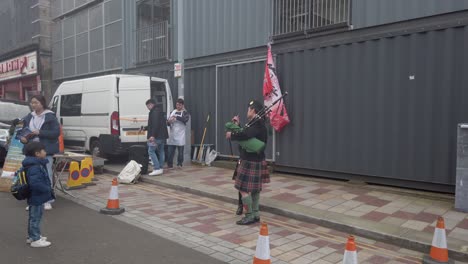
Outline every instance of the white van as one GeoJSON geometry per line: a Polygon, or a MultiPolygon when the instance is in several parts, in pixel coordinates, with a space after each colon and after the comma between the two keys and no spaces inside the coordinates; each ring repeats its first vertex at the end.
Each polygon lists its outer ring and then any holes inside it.
{"type": "Polygon", "coordinates": [[[152,97],[165,111],[167,116],[173,109],[173,101],[170,88],[167,80],[154,77],[135,75],[107,75],[96,77],[63,82],[56,91],[51,102],[51,109],[56,113],[57,117],[63,128],[65,146],[76,146],[83,147],[94,155],[103,157],[109,154],[117,155],[127,153],[129,145],[146,144],[146,132],[139,133],[140,128],[147,125],[148,111],[145,102],[152,97]]]}

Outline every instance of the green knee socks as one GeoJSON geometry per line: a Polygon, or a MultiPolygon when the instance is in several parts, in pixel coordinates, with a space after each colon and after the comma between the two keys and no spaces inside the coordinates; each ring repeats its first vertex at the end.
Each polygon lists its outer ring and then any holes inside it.
{"type": "Polygon", "coordinates": [[[253,210],[252,203],[252,199],[251,195],[243,197],[242,198],[242,202],[244,206],[245,212],[245,217],[248,218],[253,218],[252,211],[253,210]]]}
{"type": "Polygon", "coordinates": [[[252,202],[252,211],[253,217],[258,218],[259,218],[259,206],[260,192],[253,192],[252,194],[251,192],[252,202]]]}

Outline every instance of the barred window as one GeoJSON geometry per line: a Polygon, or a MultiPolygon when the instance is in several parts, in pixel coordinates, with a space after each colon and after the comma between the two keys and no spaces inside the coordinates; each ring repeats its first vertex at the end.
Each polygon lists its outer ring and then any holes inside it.
{"type": "Polygon", "coordinates": [[[351,0],[274,0],[273,12],[274,22],[274,31],[273,35],[275,36],[292,33],[313,30],[324,30],[328,27],[341,25],[346,26],[350,23],[351,0]]]}

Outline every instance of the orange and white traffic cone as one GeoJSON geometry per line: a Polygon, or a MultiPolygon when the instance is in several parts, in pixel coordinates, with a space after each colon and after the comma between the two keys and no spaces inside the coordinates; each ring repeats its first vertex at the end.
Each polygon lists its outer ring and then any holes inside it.
{"type": "Polygon", "coordinates": [[[124,208],[120,208],[119,204],[118,191],[118,183],[117,178],[113,178],[112,184],[106,208],[102,208],[100,211],[101,213],[111,215],[117,215],[122,213],[126,210],[124,208]]]}
{"type": "Polygon", "coordinates": [[[357,253],[355,241],[354,236],[350,235],[349,234],[348,239],[347,244],[346,244],[344,256],[342,264],[357,264],[357,253]]]}
{"type": "Polygon", "coordinates": [[[449,260],[448,255],[447,239],[446,238],[445,225],[443,217],[439,216],[437,222],[436,228],[435,229],[431,248],[430,255],[425,255],[423,258],[423,264],[450,263],[454,263],[453,260],[449,260]]]}
{"type": "Polygon", "coordinates": [[[266,223],[262,222],[259,235],[257,242],[256,251],[253,261],[253,264],[269,264],[271,263],[270,254],[269,239],[268,232],[268,227],[266,223]]]}

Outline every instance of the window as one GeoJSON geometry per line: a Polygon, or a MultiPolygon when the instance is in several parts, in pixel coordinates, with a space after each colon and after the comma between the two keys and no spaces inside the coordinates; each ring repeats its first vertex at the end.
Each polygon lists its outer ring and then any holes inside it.
{"type": "Polygon", "coordinates": [[[351,0],[273,0],[273,14],[274,20],[273,29],[274,27],[273,35],[275,36],[292,33],[302,32],[312,30],[323,30],[331,26],[348,26],[350,23],[351,0]]]}
{"type": "Polygon", "coordinates": [[[137,2],[137,28],[141,28],[148,27],[163,21],[169,21],[170,17],[170,0],[142,0],[137,2]]]}
{"type": "Polygon", "coordinates": [[[136,2],[136,27],[135,31],[136,47],[136,52],[135,63],[146,63],[157,60],[161,60],[166,61],[170,59],[170,34],[169,30],[170,26],[171,0],[141,0],[136,2]]]}
{"type": "Polygon", "coordinates": [[[57,96],[56,95],[53,99],[51,106],[51,111],[54,111],[52,112],[57,113],[58,103],[58,101],[59,97],[57,96]]]}
{"type": "Polygon", "coordinates": [[[62,95],[61,97],[60,112],[60,116],[80,116],[81,114],[81,104],[82,94],[73,94],[71,95],[62,95]]]}
{"type": "Polygon", "coordinates": [[[74,7],[67,16],[58,18],[54,23],[54,30],[52,35],[53,47],[52,51],[53,59],[53,78],[58,79],[100,72],[107,70],[115,70],[122,67],[123,33],[122,28],[123,22],[122,17],[123,13],[122,6],[125,0],[54,0],[66,4],[68,9],[74,7]],[[86,4],[90,4],[85,8],[77,8],[86,4]]]}

